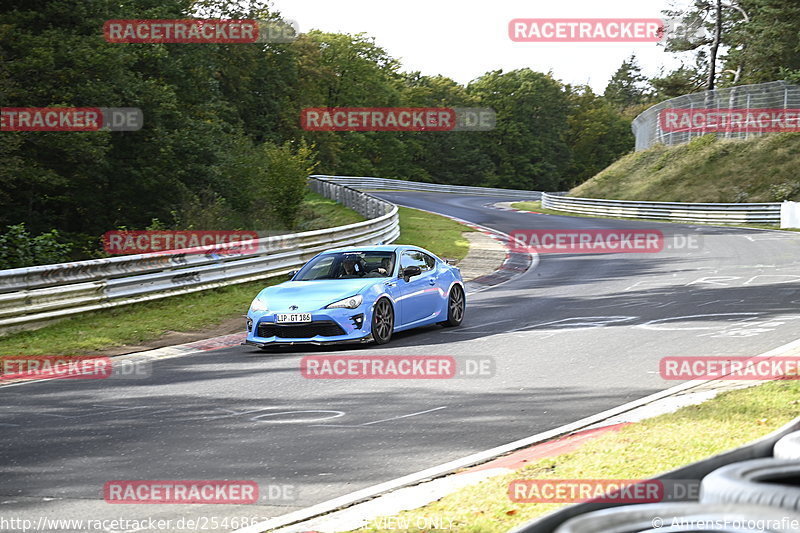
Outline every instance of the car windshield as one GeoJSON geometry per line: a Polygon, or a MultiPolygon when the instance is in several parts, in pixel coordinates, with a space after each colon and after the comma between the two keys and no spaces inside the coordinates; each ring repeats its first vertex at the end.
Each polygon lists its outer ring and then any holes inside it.
{"type": "Polygon", "coordinates": [[[332,279],[347,279],[388,277],[392,275],[395,263],[395,253],[388,251],[360,251],[356,252],[339,252],[319,255],[307,263],[294,278],[295,281],[306,281],[332,279]]]}

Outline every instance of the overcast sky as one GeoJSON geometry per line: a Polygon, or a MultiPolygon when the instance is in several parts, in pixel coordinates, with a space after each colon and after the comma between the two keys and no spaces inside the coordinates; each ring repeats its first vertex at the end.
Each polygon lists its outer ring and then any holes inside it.
{"type": "Polygon", "coordinates": [[[435,0],[272,0],[272,4],[285,18],[297,21],[301,32],[317,29],[328,32],[356,33],[363,32],[376,38],[375,42],[401,61],[405,71],[419,71],[427,75],[442,74],[464,84],[490,70],[502,69],[506,71],[526,67],[542,72],[552,71],[556,78],[571,84],[588,84],[598,93],[603,91],[609,79],[624,59],[635,52],[646,76],[656,76],[663,66],[670,70],[680,65],[680,61],[655,43],[585,43],[553,44],[512,42],[507,35],[507,24],[513,18],[662,18],[662,10],[668,7],[668,0],[435,0]]]}

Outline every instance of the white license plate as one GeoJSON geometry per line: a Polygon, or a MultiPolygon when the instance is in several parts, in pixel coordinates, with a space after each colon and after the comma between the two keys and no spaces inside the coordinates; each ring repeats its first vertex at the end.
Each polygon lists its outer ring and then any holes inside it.
{"type": "Polygon", "coordinates": [[[312,321],[312,317],[311,313],[280,313],[275,315],[275,323],[289,323],[310,322],[312,321]]]}

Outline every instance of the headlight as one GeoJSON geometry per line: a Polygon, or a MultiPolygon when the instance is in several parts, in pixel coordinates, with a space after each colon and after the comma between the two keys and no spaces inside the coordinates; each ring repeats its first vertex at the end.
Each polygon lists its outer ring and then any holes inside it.
{"type": "Polygon", "coordinates": [[[268,309],[267,301],[257,296],[252,302],[250,308],[250,312],[260,312],[269,310],[268,309]]]}
{"type": "Polygon", "coordinates": [[[341,308],[354,309],[361,305],[363,301],[363,297],[360,295],[356,295],[333,303],[327,306],[327,308],[341,308]]]}

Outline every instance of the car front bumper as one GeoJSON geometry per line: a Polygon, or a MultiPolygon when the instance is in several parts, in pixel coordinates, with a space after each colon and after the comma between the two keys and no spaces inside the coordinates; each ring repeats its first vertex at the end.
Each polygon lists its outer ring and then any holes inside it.
{"type": "Polygon", "coordinates": [[[277,324],[275,318],[276,312],[256,313],[248,313],[249,324],[247,336],[245,343],[261,347],[272,345],[292,345],[301,344],[320,345],[344,343],[365,343],[372,340],[367,307],[363,305],[355,309],[322,309],[311,312],[313,321],[299,323],[277,324]]]}

